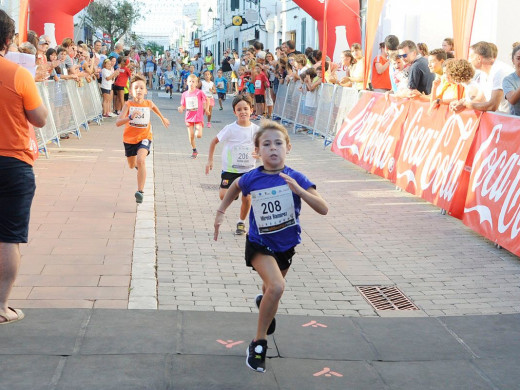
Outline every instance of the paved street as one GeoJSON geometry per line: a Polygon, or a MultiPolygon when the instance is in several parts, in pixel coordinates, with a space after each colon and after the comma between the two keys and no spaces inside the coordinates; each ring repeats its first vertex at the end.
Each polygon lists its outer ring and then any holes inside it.
{"type": "Polygon", "coordinates": [[[251,386],[280,389],[515,389],[520,381],[517,368],[520,363],[520,261],[428,203],[398,190],[390,183],[369,174],[330,152],[306,134],[291,134],[293,147],[286,164],[308,175],[329,204],[329,215],[320,217],[304,204],[302,211],[302,244],[298,246],[278,315],[279,330],[269,340],[267,375],[254,374],[244,366],[245,349],[254,332],[257,314],[254,298],[261,288],[259,277],[243,264],[244,237],[234,235],[239,203],[230,206],[218,242],[213,241],[213,220],[217,206],[221,144],[217,148],[214,171],[206,177],[204,170],[210,141],[224,125],[233,121],[230,97],[223,111],[215,110],[213,125],[198,142],[199,157],[193,161],[182,115],[176,112],[180,97],[158,98],[154,91],[154,101],[173,124],[166,130],[154,116],[154,149],[147,162],[148,179],[144,203],[137,208],[133,195],[136,189],[135,171],[127,168],[121,141],[122,130],[110,119],[83,132],[81,139],[64,140],[61,149],[51,145],[49,160],[42,156],[36,163],[37,191],[32,212],[29,244],[22,246],[22,266],[10,302],[13,307],[26,308],[27,319],[0,329],[0,389],[241,389],[251,386]],[[376,311],[355,288],[368,285],[397,286],[420,310],[398,311],[376,311]]]}

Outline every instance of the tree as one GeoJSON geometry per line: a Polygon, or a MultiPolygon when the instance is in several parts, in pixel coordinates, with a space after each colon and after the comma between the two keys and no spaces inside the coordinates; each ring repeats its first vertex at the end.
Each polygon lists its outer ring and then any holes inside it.
{"type": "Polygon", "coordinates": [[[132,28],[138,17],[142,17],[142,13],[140,10],[140,4],[132,0],[115,0],[111,2],[91,2],[87,8],[87,12],[91,19],[93,26],[100,29],[105,33],[109,34],[111,38],[111,46],[112,50],[117,41],[132,28]]]}
{"type": "Polygon", "coordinates": [[[152,51],[153,55],[155,55],[157,51],[161,56],[164,52],[164,47],[156,42],[152,41],[151,41],[146,44],[146,49],[150,49],[152,51]]]}

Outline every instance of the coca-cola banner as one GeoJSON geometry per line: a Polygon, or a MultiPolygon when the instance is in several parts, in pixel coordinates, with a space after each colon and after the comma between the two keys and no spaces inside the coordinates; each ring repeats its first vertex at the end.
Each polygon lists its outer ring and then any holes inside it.
{"type": "Polygon", "coordinates": [[[408,111],[409,101],[401,99],[390,98],[386,99],[384,94],[367,92],[362,94],[358,102],[347,116],[332,145],[333,152],[375,174],[393,181],[395,180],[395,165],[402,128],[408,111]]]}
{"type": "Polygon", "coordinates": [[[412,101],[403,129],[400,150],[396,165],[396,184],[406,191],[418,196],[439,207],[450,211],[453,216],[461,218],[465,199],[468,174],[464,183],[463,176],[466,160],[478,126],[480,113],[472,110],[465,110],[458,114],[449,111],[448,106],[444,105],[430,110],[430,102],[412,101]]]}
{"type": "Polygon", "coordinates": [[[473,162],[464,212],[463,222],[475,231],[500,245],[520,257],[520,148],[519,119],[490,113],[483,113],[481,123],[476,139],[473,162]]]}

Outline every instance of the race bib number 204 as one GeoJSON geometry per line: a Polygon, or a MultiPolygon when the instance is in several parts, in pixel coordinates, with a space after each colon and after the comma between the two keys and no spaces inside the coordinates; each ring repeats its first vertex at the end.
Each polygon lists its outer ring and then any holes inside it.
{"type": "Polygon", "coordinates": [[[275,187],[251,192],[253,209],[256,223],[258,228],[259,234],[268,234],[278,232],[296,224],[295,212],[293,194],[288,185],[284,185],[275,187]]]}

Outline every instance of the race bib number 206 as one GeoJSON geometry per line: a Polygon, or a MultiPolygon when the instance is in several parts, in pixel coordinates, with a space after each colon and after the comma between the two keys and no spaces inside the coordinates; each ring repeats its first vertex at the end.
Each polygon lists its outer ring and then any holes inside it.
{"type": "Polygon", "coordinates": [[[256,223],[258,228],[259,234],[268,234],[280,231],[296,224],[295,212],[293,194],[288,185],[284,185],[275,187],[251,192],[253,209],[256,223]]]}

